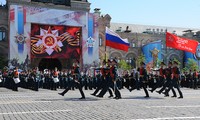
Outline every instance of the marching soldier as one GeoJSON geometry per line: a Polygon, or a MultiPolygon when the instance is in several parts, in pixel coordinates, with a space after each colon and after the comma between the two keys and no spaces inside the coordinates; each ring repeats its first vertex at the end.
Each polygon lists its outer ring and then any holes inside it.
{"type": "Polygon", "coordinates": [[[150,90],[148,90],[152,92],[159,87],[164,84],[166,78],[165,73],[165,68],[164,70],[165,63],[163,62],[162,61],[160,66],[159,73],[159,79],[156,83],[154,87],[150,90]]]}
{"type": "Polygon", "coordinates": [[[35,78],[34,86],[34,90],[37,91],[38,91],[39,87],[39,84],[41,80],[41,75],[38,67],[36,67],[34,71],[35,76],[34,80],[35,78]]]}
{"type": "Polygon", "coordinates": [[[143,62],[142,61],[140,65],[142,66],[139,68],[139,76],[140,84],[144,91],[146,95],[145,98],[148,98],[149,96],[145,83],[147,82],[147,72],[145,68],[145,63],[143,62]]]}
{"type": "Polygon", "coordinates": [[[66,88],[69,82],[69,74],[68,70],[64,70],[66,71],[63,71],[62,80],[63,78],[62,82],[63,80],[63,88],[60,89],[66,88]]]}
{"type": "Polygon", "coordinates": [[[186,77],[186,80],[188,84],[188,87],[191,88],[193,87],[193,81],[192,74],[192,70],[190,68],[189,72],[186,77]]]}
{"type": "Polygon", "coordinates": [[[129,76],[130,78],[129,73],[130,72],[126,71],[125,72],[123,77],[125,81],[123,85],[124,87],[125,85],[125,88],[129,89],[131,82],[130,84],[130,80],[129,76]]]}
{"type": "MultiPolygon", "coordinates": [[[[171,77],[172,81],[171,79],[171,84],[170,84],[168,89],[167,89],[165,93],[169,94],[168,93],[172,88],[173,90],[173,87],[177,88],[178,91],[180,96],[177,98],[183,98],[183,95],[180,89],[179,85],[180,71],[178,67],[178,62],[174,61],[174,65],[172,69],[172,73],[171,77]]],[[[174,97],[176,97],[175,95],[174,97]]]]}
{"type": "Polygon", "coordinates": [[[112,81],[114,86],[113,87],[115,95],[115,99],[121,99],[121,94],[118,88],[116,83],[117,79],[117,68],[116,67],[117,61],[114,59],[111,64],[112,64],[111,68],[110,69],[110,77],[112,81]]]}
{"type": "Polygon", "coordinates": [[[8,75],[8,69],[4,68],[3,71],[3,79],[4,87],[9,88],[9,81],[8,78],[9,80],[8,75]]]}
{"type": "Polygon", "coordinates": [[[197,89],[198,87],[197,88],[198,76],[198,71],[197,73],[196,69],[194,69],[193,76],[193,89],[197,89]]]}
{"type": "MultiPolygon", "coordinates": [[[[167,88],[165,87],[169,87],[172,81],[172,63],[173,62],[169,61],[168,66],[169,67],[165,69],[165,74],[166,82],[164,83],[162,88],[158,91],[155,91],[160,94],[167,88]]],[[[172,88],[171,88],[173,95],[172,97],[176,97],[176,93],[174,89],[172,88]]],[[[164,93],[166,98],[167,97],[169,96],[168,92],[165,91],[164,93]]]]}
{"type": "MultiPolygon", "coordinates": [[[[144,91],[146,96],[145,97],[145,98],[149,98],[149,95],[146,87],[147,77],[147,72],[145,68],[145,63],[143,62],[140,63],[140,68],[138,68],[139,76],[139,83],[141,87],[142,87],[144,91]]],[[[135,87],[128,90],[130,91],[130,92],[135,89],[137,89],[135,87]]]]}
{"type": "Polygon", "coordinates": [[[13,91],[18,91],[18,85],[20,81],[19,78],[19,74],[17,66],[14,71],[14,76],[13,81],[14,79],[13,87],[13,91]]]}
{"type": "Polygon", "coordinates": [[[113,95],[112,90],[108,87],[112,87],[112,80],[110,78],[110,66],[111,68],[110,64],[111,66],[111,62],[112,61],[108,60],[107,65],[108,63],[107,68],[104,64],[104,68],[100,69],[103,71],[101,71],[103,76],[104,82],[105,82],[101,91],[97,96],[98,97],[102,98],[106,93],[108,91],[110,95],[109,98],[112,97],[113,97],[113,95]]]}
{"type": "Polygon", "coordinates": [[[39,73],[37,72],[39,72],[38,68],[36,68],[32,69],[32,70],[29,77],[31,78],[29,80],[31,81],[30,84],[32,90],[38,91],[39,85],[39,73]]]}
{"type": "Polygon", "coordinates": [[[45,69],[43,75],[44,73],[44,79],[43,77],[44,81],[43,87],[46,89],[50,89],[50,71],[47,69],[45,69]]]}
{"type": "Polygon", "coordinates": [[[72,83],[69,83],[71,84],[61,93],[57,93],[60,95],[64,96],[70,89],[70,87],[69,86],[72,86],[70,85],[75,84],[78,88],[82,97],[79,99],[85,99],[85,97],[84,93],[82,89],[82,87],[79,80],[80,73],[78,63],[79,63],[78,60],[76,60],[72,69],[73,80],[72,83]]]}
{"type": "Polygon", "coordinates": [[[106,68],[106,62],[105,59],[102,63],[102,67],[100,68],[101,74],[101,81],[99,83],[98,87],[96,89],[91,95],[96,96],[96,95],[99,91],[100,90],[106,85],[106,70],[105,72],[106,68]]]}
{"type": "Polygon", "coordinates": [[[52,78],[53,76],[52,87],[53,90],[57,90],[57,86],[59,82],[58,76],[58,74],[59,76],[58,71],[56,67],[54,71],[53,70],[53,74],[52,78]]]}

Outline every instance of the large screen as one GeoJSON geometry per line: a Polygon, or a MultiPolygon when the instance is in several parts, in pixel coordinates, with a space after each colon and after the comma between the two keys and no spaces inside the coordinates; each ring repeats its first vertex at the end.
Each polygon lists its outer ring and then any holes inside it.
{"type": "Polygon", "coordinates": [[[81,29],[81,27],[77,27],[58,25],[51,25],[35,24],[31,24],[31,58],[39,58],[37,57],[44,58],[79,58],[80,54],[81,54],[80,49],[81,29]]]}

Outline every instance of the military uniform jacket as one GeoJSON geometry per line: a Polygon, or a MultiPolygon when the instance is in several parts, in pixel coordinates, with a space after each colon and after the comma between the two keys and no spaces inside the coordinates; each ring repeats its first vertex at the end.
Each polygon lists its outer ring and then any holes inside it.
{"type": "Polygon", "coordinates": [[[161,68],[159,70],[160,77],[164,77],[165,75],[165,69],[161,68]]]}
{"type": "Polygon", "coordinates": [[[173,75],[173,78],[178,79],[180,74],[180,71],[178,67],[173,67],[172,71],[173,75]]]}
{"type": "Polygon", "coordinates": [[[55,78],[59,77],[58,76],[58,72],[56,71],[54,71],[53,76],[55,78]]]}
{"type": "Polygon", "coordinates": [[[194,71],[196,72],[193,72],[193,80],[194,80],[198,78],[198,72],[194,71]]]}
{"type": "Polygon", "coordinates": [[[79,66],[73,66],[72,74],[74,78],[74,80],[78,82],[80,79],[80,75],[79,66]]]}
{"type": "Polygon", "coordinates": [[[78,66],[74,66],[73,69],[73,74],[80,74],[79,67],[78,66]]]}
{"type": "Polygon", "coordinates": [[[110,69],[110,75],[112,79],[112,80],[116,80],[117,76],[117,68],[114,66],[113,65],[110,69]]]}
{"type": "Polygon", "coordinates": [[[14,71],[14,78],[19,78],[19,74],[18,71],[14,71]]]}
{"type": "Polygon", "coordinates": [[[101,69],[101,73],[103,77],[109,76],[110,74],[110,69],[107,67],[102,67],[101,69]]]}
{"type": "Polygon", "coordinates": [[[146,69],[142,67],[142,68],[139,69],[139,77],[141,82],[145,82],[147,79],[147,73],[146,69]]]}
{"type": "Polygon", "coordinates": [[[171,79],[172,72],[172,68],[170,67],[168,68],[166,68],[165,71],[165,75],[167,79],[171,79]]]}

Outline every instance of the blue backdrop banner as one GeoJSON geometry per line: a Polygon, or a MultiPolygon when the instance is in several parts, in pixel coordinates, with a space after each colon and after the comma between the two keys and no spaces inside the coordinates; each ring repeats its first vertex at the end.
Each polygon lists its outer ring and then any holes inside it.
{"type": "Polygon", "coordinates": [[[161,52],[161,48],[162,44],[161,46],[161,40],[157,40],[159,41],[151,42],[147,44],[142,47],[142,51],[144,55],[146,60],[145,63],[147,64],[153,61],[153,58],[152,51],[155,49],[159,50],[158,55],[158,59],[161,60],[162,60],[161,52]]]}

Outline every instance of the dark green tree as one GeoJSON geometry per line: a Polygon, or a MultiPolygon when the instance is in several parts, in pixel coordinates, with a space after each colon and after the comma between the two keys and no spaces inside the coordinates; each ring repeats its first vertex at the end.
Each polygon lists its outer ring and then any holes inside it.
{"type": "Polygon", "coordinates": [[[145,62],[145,60],[146,60],[144,55],[142,54],[138,56],[136,61],[137,67],[139,67],[141,62],[145,62]]]}
{"type": "Polygon", "coordinates": [[[191,70],[194,71],[195,69],[198,70],[198,66],[195,60],[188,58],[188,63],[187,61],[186,66],[187,70],[191,70]]]}
{"type": "Polygon", "coordinates": [[[121,60],[118,64],[118,67],[124,70],[130,70],[131,69],[131,65],[128,64],[125,60],[121,60]]]}

